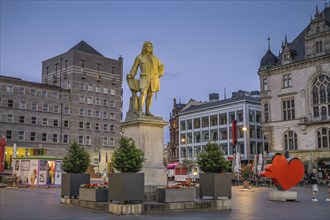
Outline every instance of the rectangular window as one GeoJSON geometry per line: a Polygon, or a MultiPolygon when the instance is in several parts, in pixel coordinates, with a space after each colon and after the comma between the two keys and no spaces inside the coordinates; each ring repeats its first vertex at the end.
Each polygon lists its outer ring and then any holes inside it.
{"type": "Polygon", "coordinates": [[[180,130],[182,131],[186,130],[186,121],[180,121],[180,130]]]}
{"type": "Polygon", "coordinates": [[[85,103],[85,96],[81,96],[83,95],[79,96],[79,103],[85,103]]]}
{"type": "Polygon", "coordinates": [[[68,120],[64,120],[64,124],[63,122],[64,126],[65,127],[69,127],[69,121],[68,120]]]}
{"type": "Polygon", "coordinates": [[[103,94],[108,94],[109,93],[109,89],[107,88],[103,88],[103,94]]]}
{"type": "Polygon", "coordinates": [[[269,107],[268,103],[264,103],[264,120],[265,122],[269,122],[269,107]]]}
{"type": "Polygon", "coordinates": [[[20,101],[19,106],[20,109],[26,109],[26,102],[24,101],[20,101]]]}
{"type": "Polygon", "coordinates": [[[209,118],[207,115],[206,117],[202,117],[202,126],[203,128],[208,127],[209,127],[209,118]]]}
{"type": "Polygon", "coordinates": [[[10,108],[13,108],[13,100],[8,100],[8,104],[6,105],[10,108]]]}
{"type": "Polygon", "coordinates": [[[58,121],[59,123],[58,119],[54,119],[53,124],[53,126],[57,127],[58,125],[58,121]]]}
{"type": "Polygon", "coordinates": [[[116,93],[114,89],[110,89],[110,93],[111,95],[115,95],[116,93]]]}
{"type": "Polygon", "coordinates": [[[192,128],[192,119],[188,119],[187,122],[187,130],[191,130],[192,128]]]}
{"type": "Polygon", "coordinates": [[[58,134],[53,134],[53,142],[56,143],[58,142],[58,134]]]}
{"type": "Polygon", "coordinates": [[[109,142],[109,146],[114,146],[114,138],[110,138],[109,142]]]}
{"type": "Polygon", "coordinates": [[[23,87],[19,87],[19,94],[25,94],[25,88],[23,87]]]}
{"type": "Polygon", "coordinates": [[[41,95],[43,98],[47,98],[47,91],[43,90],[42,89],[41,95]]]}
{"type": "Polygon", "coordinates": [[[57,92],[53,92],[53,99],[59,99],[59,94],[57,92]]]}
{"type": "Polygon", "coordinates": [[[220,114],[219,115],[219,124],[222,125],[227,124],[227,114],[226,113],[222,113],[220,114]]]}
{"type": "Polygon", "coordinates": [[[115,131],[115,129],[114,125],[110,125],[110,131],[115,131]]]}
{"type": "Polygon", "coordinates": [[[90,130],[91,128],[91,123],[90,122],[86,122],[86,129],[90,130]]]}
{"type": "Polygon", "coordinates": [[[95,89],[96,94],[97,93],[101,93],[101,87],[100,86],[96,86],[95,89]]]}
{"type": "Polygon", "coordinates": [[[218,124],[218,120],[217,115],[211,115],[210,118],[211,126],[217,126],[218,124]]]}
{"type": "Polygon", "coordinates": [[[63,143],[68,143],[69,139],[68,140],[68,136],[69,135],[65,134],[63,136],[63,143]]]}
{"type": "Polygon", "coordinates": [[[103,139],[103,146],[108,146],[108,139],[109,138],[105,137],[103,139]]]}
{"type": "Polygon", "coordinates": [[[31,117],[31,124],[36,125],[37,124],[37,120],[36,117],[31,117]]]}
{"type": "Polygon", "coordinates": [[[12,123],[13,121],[13,115],[9,114],[7,114],[7,122],[12,123]]]}
{"type": "Polygon", "coordinates": [[[89,104],[93,104],[93,98],[92,97],[88,97],[87,100],[88,105],[89,104]]]}
{"type": "Polygon", "coordinates": [[[25,123],[25,116],[20,116],[19,122],[21,123],[25,123]]]}
{"type": "Polygon", "coordinates": [[[289,120],[295,119],[295,108],[294,99],[285,99],[287,100],[282,100],[282,117],[284,121],[289,120]]]}
{"type": "Polygon", "coordinates": [[[36,103],[32,103],[31,108],[31,110],[37,111],[38,109],[38,104],[36,103]]]}
{"type": "Polygon", "coordinates": [[[108,112],[103,112],[103,117],[104,119],[108,119],[108,112]]]}
{"type": "Polygon", "coordinates": [[[107,99],[103,99],[103,106],[108,106],[108,100],[107,99]]]}
{"type": "Polygon", "coordinates": [[[23,131],[19,131],[18,135],[18,139],[21,140],[25,140],[25,132],[23,131]]]}
{"type": "Polygon", "coordinates": [[[84,142],[84,137],[82,136],[78,136],[78,142],[79,144],[83,144],[84,142]]]}
{"type": "Polygon", "coordinates": [[[32,96],[36,96],[36,89],[31,89],[30,92],[31,97],[32,96]]]}
{"type": "Polygon", "coordinates": [[[6,133],[6,139],[11,140],[12,138],[12,131],[11,130],[7,130],[6,133]]]}
{"type": "Polygon", "coordinates": [[[11,86],[6,86],[6,92],[9,93],[13,93],[13,87],[11,86]]]}
{"type": "Polygon", "coordinates": [[[100,111],[96,110],[95,112],[95,116],[96,118],[100,118],[100,111]]]}
{"type": "Polygon", "coordinates": [[[194,125],[194,129],[200,128],[200,118],[195,118],[193,121],[194,125]]]}
{"type": "Polygon", "coordinates": [[[291,81],[291,74],[284,74],[283,77],[283,88],[287,88],[292,86],[291,81]]]}
{"type": "Polygon", "coordinates": [[[87,115],[88,117],[92,117],[92,110],[90,109],[87,110],[87,115]]]}
{"type": "Polygon", "coordinates": [[[85,83],[80,83],[80,90],[85,90],[85,83]]]}
{"type": "Polygon", "coordinates": [[[87,89],[89,92],[93,92],[93,85],[88,84],[87,89]]]}
{"type": "Polygon", "coordinates": [[[108,129],[108,124],[104,124],[103,129],[105,131],[109,130],[108,129]]]}
{"type": "Polygon", "coordinates": [[[322,41],[317,41],[316,44],[316,53],[322,52],[323,48],[322,47],[322,41]]]}
{"type": "Polygon", "coordinates": [[[70,107],[64,107],[64,114],[69,114],[70,113],[69,108],[70,107]]]}
{"type": "Polygon", "coordinates": [[[196,131],[198,132],[194,132],[194,143],[200,143],[201,141],[201,136],[200,131],[196,131]]]}
{"type": "Polygon", "coordinates": [[[79,122],[79,128],[82,129],[84,128],[84,123],[83,122],[79,122]]]}
{"type": "Polygon", "coordinates": [[[95,101],[96,106],[97,105],[101,105],[101,103],[100,98],[96,98],[95,101]]]}
{"type": "Polygon", "coordinates": [[[264,78],[262,82],[262,91],[268,91],[268,82],[267,78],[264,78]]]}
{"type": "Polygon", "coordinates": [[[30,141],[36,141],[36,133],[35,132],[31,132],[30,141]]]}
{"type": "Polygon", "coordinates": [[[47,142],[47,133],[42,133],[42,140],[43,142],[47,142]]]}
{"type": "Polygon", "coordinates": [[[49,108],[48,104],[44,104],[43,106],[43,110],[44,112],[48,112],[48,108],[49,108]]]}
{"type": "Polygon", "coordinates": [[[84,109],[80,109],[79,111],[79,115],[82,116],[86,115],[85,114],[85,113],[84,109]]]}
{"type": "Polygon", "coordinates": [[[55,113],[59,113],[59,105],[58,107],[57,105],[53,107],[53,112],[55,113]]]}
{"type": "Polygon", "coordinates": [[[87,145],[91,145],[91,137],[90,136],[86,136],[85,139],[85,144],[87,145]]]}
{"type": "Polygon", "coordinates": [[[115,114],[116,113],[112,112],[110,114],[110,119],[115,119],[115,114]]]}
{"type": "Polygon", "coordinates": [[[111,100],[110,101],[110,107],[115,107],[115,101],[111,100]]]}
{"type": "Polygon", "coordinates": [[[47,118],[43,118],[42,125],[47,126],[48,124],[48,119],[47,118]]]}
{"type": "Polygon", "coordinates": [[[67,101],[68,99],[68,94],[63,94],[62,97],[63,100],[67,101]]]}
{"type": "Polygon", "coordinates": [[[99,130],[99,123],[95,123],[95,130],[99,130]]]}
{"type": "Polygon", "coordinates": [[[249,121],[251,122],[255,122],[255,111],[253,109],[249,109],[249,121]]]}

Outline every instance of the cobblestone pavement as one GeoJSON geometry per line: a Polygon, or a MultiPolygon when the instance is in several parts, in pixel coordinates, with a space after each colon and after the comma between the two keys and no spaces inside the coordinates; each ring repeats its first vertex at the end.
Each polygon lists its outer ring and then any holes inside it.
{"type": "Polygon", "coordinates": [[[258,187],[254,187],[250,189],[244,189],[240,186],[233,186],[232,210],[209,211],[177,212],[128,216],[118,216],[102,211],[98,211],[90,209],[78,207],[72,205],[60,204],[60,188],[4,188],[0,189],[0,220],[39,219],[69,219],[76,220],[91,219],[95,220],[108,219],[127,219],[131,220],[136,219],[182,220],[211,219],[225,219],[240,220],[244,219],[263,220],[277,220],[281,219],[296,220],[296,219],[303,220],[330,220],[330,202],[325,201],[327,194],[327,187],[319,187],[320,190],[317,195],[319,202],[313,202],[311,196],[311,187],[295,187],[290,190],[297,191],[298,195],[298,202],[276,202],[268,200],[268,192],[276,188],[258,187]]]}

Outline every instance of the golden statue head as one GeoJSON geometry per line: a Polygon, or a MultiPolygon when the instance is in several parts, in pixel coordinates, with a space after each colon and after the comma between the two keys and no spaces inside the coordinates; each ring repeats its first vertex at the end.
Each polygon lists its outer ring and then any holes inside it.
{"type": "Polygon", "coordinates": [[[147,51],[147,46],[151,45],[151,55],[153,55],[153,46],[151,42],[149,41],[145,41],[147,42],[144,42],[141,54],[144,55],[147,53],[146,49],[147,51]]]}

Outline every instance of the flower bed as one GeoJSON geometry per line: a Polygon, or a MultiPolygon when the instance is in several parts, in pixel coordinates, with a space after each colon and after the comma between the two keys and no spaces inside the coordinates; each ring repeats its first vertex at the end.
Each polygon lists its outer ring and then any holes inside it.
{"type": "Polygon", "coordinates": [[[103,184],[83,184],[79,187],[82,188],[108,188],[108,183],[106,182],[103,184]]]}
{"type": "Polygon", "coordinates": [[[156,193],[157,197],[157,201],[162,202],[182,202],[195,201],[196,195],[196,190],[195,185],[190,183],[189,183],[184,182],[173,185],[168,185],[163,187],[157,188],[156,193]]]}

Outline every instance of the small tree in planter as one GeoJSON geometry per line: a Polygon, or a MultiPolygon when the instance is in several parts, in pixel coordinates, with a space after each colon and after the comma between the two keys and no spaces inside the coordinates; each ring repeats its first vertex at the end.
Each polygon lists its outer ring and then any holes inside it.
{"type": "Polygon", "coordinates": [[[80,185],[85,184],[90,184],[90,175],[83,172],[87,171],[87,168],[90,163],[90,156],[86,150],[82,147],[74,140],[67,148],[67,152],[63,160],[62,169],[65,173],[62,174],[61,189],[61,196],[76,197],[79,195],[79,189],[80,185]]]}
{"type": "Polygon", "coordinates": [[[229,169],[230,166],[229,163],[224,156],[224,154],[220,148],[216,143],[208,143],[205,147],[204,152],[200,153],[197,158],[197,162],[199,166],[203,173],[200,174],[200,197],[203,198],[203,196],[210,196],[215,199],[218,197],[227,197],[231,198],[231,173],[226,173],[229,169]]]}
{"type": "Polygon", "coordinates": [[[182,166],[186,168],[188,173],[188,176],[186,181],[188,182],[186,183],[190,183],[191,181],[190,174],[191,174],[193,169],[195,165],[194,161],[189,159],[184,159],[182,162],[182,166]]]}
{"type": "Polygon", "coordinates": [[[131,138],[122,137],[119,142],[119,148],[112,154],[113,167],[122,173],[110,173],[109,180],[109,202],[118,201],[122,204],[126,201],[139,201],[143,202],[144,198],[144,173],[138,173],[142,168],[145,160],[144,153],[141,149],[137,149],[134,142],[131,138]]]}

